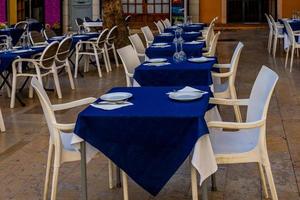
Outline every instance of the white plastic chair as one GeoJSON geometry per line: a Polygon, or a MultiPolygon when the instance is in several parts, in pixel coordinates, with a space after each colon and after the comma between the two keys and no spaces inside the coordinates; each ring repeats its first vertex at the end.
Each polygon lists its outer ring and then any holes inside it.
{"type": "Polygon", "coordinates": [[[135,68],[141,64],[140,60],[136,52],[132,46],[131,45],[127,45],[129,46],[126,46],[117,50],[123,64],[124,69],[126,76],[127,87],[132,87],[133,85],[133,77],[135,68]]]}
{"type": "Polygon", "coordinates": [[[210,45],[208,52],[203,53],[203,56],[211,57],[215,56],[217,45],[219,37],[221,33],[220,31],[216,34],[215,35],[210,45]]]}
{"type": "Polygon", "coordinates": [[[59,170],[62,164],[67,162],[78,161],[81,159],[80,152],[75,149],[71,144],[72,134],[73,130],[75,127],[75,123],[65,124],[60,123],[56,121],[55,111],[65,110],[89,104],[93,103],[96,99],[92,97],[71,102],[62,104],[52,105],[40,81],[34,77],[33,77],[31,81],[31,85],[35,90],[37,94],[41,104],[48,127],[48,129],[50,134],[48,155],[46,171],[45,183],[44,187],[43,200],[47,200],[48,194],[50,174],[53,156],[54,156],[53,167],[52,187],[51,194],[51,200],[55,200],[56,198],[58,180],[59,170]],[[54,155],[52,154],[54,150],[54,155]]]}
{"type": "Polygon", "coordinates": [[[35,31],[31,31],[30,33],[29,31],[29,37],[32,44],[32,45],[36,46],[37,45],[47,45],[48,43],[42,32],[35,31]]]}
{"type": "MultiPolygon", "coordinates": [[[[213,68],[226,69],[227,71],[223,73],[212,72],[212,76],[215,78],[220,79],[225,79],[227,80],[223,83],[219,82],[219,83],[214,82],[214,97],[218,98],[229,99],[237,99],[237,94],[235,86],[235,81],[239,62],[241,53],[244,46],[240,41],[235,50],[230,63],[228,64],[215,64],[213,68]]],[[[242,122],[242,118],[239,106],[234,106],[235,115],[237,122],[242,122]]]]}
{"type": "Polygon", "coordinates": [[[161,21],[157,21],[159,22],[154,22],[154,23],[156,26],[160,35],[162,33],[164,32],[164,27],[161,21]]]}
{"type": "Polygon", "coordinates": [[[283,39],[284,37],[283,30],[284,26],[281,24],[277,22],[275,22],[274,17],[273,19],[272,15],[269,15],[271,21],[273,26],[273,56],[275,59],[277,49],[277,45],[278,39],[283,39]]]}
{"type": "Polygon", "coordinates": [[[4,123],[4,121],[1,109],[0,107],[0,130],[1,132],[5,132],[6,131],[4,123]]]}
{"type": "Polygon", "coordinates": [[[166,29],[167,28],[168,28],[172,26],[170,21],[167,17],[164,21],[163,19],[162,22],[166,29]]]}
{"type": "Polygon", "coordinates": [[[76,44],[76,49],[75,68],[74,77],[77,78],[79,65],[79,58],[84,55],[84,72],[87,72],[89,67],[89,62],[90,57],[95,57],[96,64],[98,72],[99,77],[101,78],[102,76],[101,67],[99,59],[101,55],[104,60],[105,66],[107,72],[111,71],[108,55],[106,43],[106,39],[108,35],[108,29],[104,29],[99,36],[95,42],[94,40],[88,41],[81,41],[76,44]]]}
{"type": "MultiPolygon", "coordinates": [[[[264,66],[263,66],[255,82],[249,99],[238,100],[220,99],[211,99],[210,103],[221,105],[231,105],[248,106],[246,122],[242,123],[228,122],[214,121],[208,122],[208,128],[236,129],[240,130],[235,132],[228,131],[224,131],[216,133],[212,132],[210,133],[210,137],[216,160],[218,164],[225,164],[258,163],[260,173],[263,187],[266,198],[268,198],[268,191],[266,186],[265,173],[267,177],[268,182],[271,192],[271,196],[273,200],[278,200],[277,194],[274,182],[267,150],[266,139],[266,122],[268,109],[271,97],[278,79],[278,75],[270,69],[264,66]]],[[[197,180],[196,173],[192,173],[192,182],[193,200],[197,200],[197,180]]]]}
{"type": "Polygon", "coordinates": [[[204,41],[206,45],[205,49],[204,47],[203,50],[204,51],[209,51],[209,49],[211,46],[213,39],[215,35],[214,30],[215,24],[211,24],[208,28],[207,32],[204,36],[204,39],[201,40],[204,41]]]}
{"type": "MultiPolygon", "coordinates": [[[[119,63],[117,55],[116,50],[114,43],[115,38],[117,33],[116,33],[118,26],[114,26],[114,28],[113,26],[109,32],[108,32],[106,40],[107,52],[108,54],[110,50],[111,51],[112,51],[114,56],[115,62],[117,67],[119,67],[119,63]]],[[[109,68],[111,69],[110,59],[108,55],[108,60],[109,68]]]]}
{"type": "Polygon", "coordinates": [[[300,43],[297,42],[295,37],[298,36],[300,37],[300,31],[293,31],[290,25],[287,21],[284,20],[284,25],[287,31],[289,40],[290,42],[290,46],[288,48],[286,53],[285,68],[287,67],[288,60],[290,49],[291,51],[291,55],[290,68],[290,72],[292,72],[293,65],[294,59],[295,50],[296,50],[300,49],[300,43]]]}
{"type": "Polygon", "coordinates": [[[273,34],[273,26],[271,21],[268,15],[266,13],[265,16],[266,17],[269,28],[269,32],[268,43],[268,52],[271,53],[272,44],[273,34]]]}
{"type": "Polygon", "coordinates": [[[147,46],[147,48],[152,44],[154,40],[154,36],[150,28],[148,27],[150,26],[144,26],[146,27],[142,27],[141,30],[145,38],[147,46]]]}
{"type": "Polygon", "coordinates": [[[144,45],[141,39],[138,34],[134,34],[134,35],[129,36],[129,39],[140,60],[142,61],[140,62],[144,62],[145,60],[145,52],[146,50],[144,45]]]}
{"type": "MultiPolygon", "coordinates": [[[[17,79],[20,77],[37,77],[40,81],[42,84],[42,78],[51,74],[53,75],[55,85],[57,94],[61,100],[62,96],[59,82],[57,70],[55,65],[55,61],[59,44],[58,42],[53,42],[47,46],[41,55],[39,59],[31,59],[19,58],[13,61],[12,66],[13,77],[12,84],[12,90],[10,108],[14,108],[15,106],[15,98],[17,87],[17,79]],[[22,65],[26,63],[28,63],[28,67],[24,70],[22,65]]],[[[31,86],[29,86],[29,98],[33,98],[33,91],[31,86]]]]}
{"type": "Polygon", "coordinates": [[[16,23],[14,27],[15,29],[19,29],[26,30],[28,27],[28,22],[24,21],[19,21],[21,22],[16,23]]]}

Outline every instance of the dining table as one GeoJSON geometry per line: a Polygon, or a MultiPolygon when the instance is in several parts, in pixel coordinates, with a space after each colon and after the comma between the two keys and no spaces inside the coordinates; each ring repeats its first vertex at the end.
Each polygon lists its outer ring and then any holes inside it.
{"type": "Polygon", "coordinates": [[[0,37],[1,35],[4,36],[8,36],[12,38],[12,41],[13,45],[16,45],[20,39],[22,35],[24,32],[25,31],[21,29],[11,28],[7,28],[3,29],[0,29],[0,37]]]}
{"type": "Polygon", "coordinates": [[[95,102],[79,113],[72,138],[72,145],[76,145],[80,144],[82,182],[84,199],[87,199],[86,184],[86,163],[90,158],[87,157],[95,154],[87,154],[87,149],[96,151],[94,153],[101,152],[122,170],[133,180],[152,195],[156,196],[189,156],[191,156],[191,162],[200,175],[200,185],[217,170],[217,166],[208,134],[207,121],[214,117],[214,111],[216,106],[209,104],[209,98],[213,96],[209,86],[198,86],[193,88],[187,87],[184,88],[180,87],[120,87],[111,89],[107,94],[112,94],[118,92],[125,92],[131,94],[125,105],[120,105],[116,108],[112,110],[110,105],[100,104],[104,102],[100,98],[95,102]],[[201,92],[201,97],[192,101],[179,101],[169,98],[170,92],[185,92],[183,91],[197,92],[201,92]]]}
{"type": "MultiPolygon", "coordinates": [[[[155,36],[154,39],[153,43],[163,43],[161,42],[172,43],[174,41],[175,35],[174,33],[166,32],[160,34],[155,36]]],[[[204,39],[200,37],[202,37],[202,33],[200,32],[194,31],[190,31],[192,32],[183,32],[182,35],[183,40],[186,42],[197,41],[195,40],[204,39]]]]}
{"type": "MultiPolygon", "coordinates": [[[[149,47],[147,48],[145,53],[148,58],[155,58],[168,57],[172,57],[176,51],[176,47],[174,43],[154,43],[149,47]]],[[[183,51],[185,52],[186,56],[191,57],[201,57],[202,55],[202,50],[205,46],[205,42],[199,41],[193,41],[191,42],[184,42],[182,46],[183,51]]],[[[178,45],[177,50],[180,51],[180,46],[179,47],[178,45]]]]}
{"type": "Polygon", "coordinates": [[[187,60],[180,62],[176,62],[171,58],[165,58],[166,60],[164,63],[154,64],[153,65],[149,64],[149,61],[146,61],[136,68],[135,69],[133,78],[135,86],[187,86],[185,85],[194,86],[202,85],[205,86],[209,86],[213,84],[211,72],[215,69],[213,67],[217,62],[217,58],[211,57],[205,61],[197,62],[192,62],[187,60]]]}
{"type": "MultiPolygon", "coordinates": [[[[283,21],[283,20],[287,20],[287,21],[290,25],[293,31],[300,31],[300,19],[282,19],[278,21],[282,24],[284,24],[283,21]]],[[[288,49],[289,48],[291,43],[290,42],[287,32],[286,28],[283,29],[284,35],[284,49],[288,49]]],[[[296,40],[299,44],[300,42],[300,37],[296,36],[296,40]]]]}
{"type": "Polygon", "coordinates": [[[165,28],[164,32],[169,32],[174,33],[175,30],[179,28],[180,28],[185,32],[193,32],[191,31],[199,32],[203,30],[205,26],[205,24],[203,23],[193,23],[195,24],[190,24],[186,25],[182,24],[183,25],[175,25],[165,28]]]}

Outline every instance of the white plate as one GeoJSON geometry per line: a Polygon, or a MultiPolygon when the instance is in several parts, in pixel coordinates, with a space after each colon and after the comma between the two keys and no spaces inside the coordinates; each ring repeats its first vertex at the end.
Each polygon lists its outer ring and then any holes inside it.
{"type": "Polygon", "coordinates": [[[162,33],[159,35],[164,36],[173,36],[173,34],[171,33],[162,33]]]}
{"type": "Polygon", "coordinates": [[[167,43],[155,43],[151,45],[155,46],[165,46],[169,44],[167,43]]]}
{"type": "Polygon", "coordinates": [[[181,101],[192,101],[198,99],[200,99],[203,95],[203,93],[193,92],[172,92],[170,93],[169,94],[169,98],[174,100],[181,101]]]}
{"type": "Polygon", "coordinates": [[[50,38],[50,39],[56,40],[63,39],[65,37],[63,36],[55,36],[50,38]]]}
{"type": "Polygon", "coordinates": [[[81,38],[86,37],[86,35],[75,35],[72,37],[81,38]]]}
{"type": "Polygon", "coordinates": [[[43,48],[47,46],[48,45],[37,45],[35,46],[31,47],[33,48],[43,48]]]}
{"type": "Polygon", "coordinates": [[[164,48],[171,47],[171,45],[166,45],[162,46],[152,46],[152,48],[164,48]]]}
{"type": "Polygon", "coordinates": [[[196,34],[200,32],[192,31],[190,32],[185,32],[185,34],[196,34]]]}
{"type": "Polygon", "coordinates": [[[202,44],[204,42],[198,41],[193,41],[189,42],[185,42],[184,44],[202,44]]]}
{"type": "Polygon", "coordinates": [[[155,59],[151,59],[147,60],[147,62],[154,63],[160,63],[165,62],[168,60],[165,58],[153,58],[155,59]]]}
{"type": "Polygon", "coordinates": [[[143,65],[148,66],[158,67],[163,66],[169,65],[172,63],[166,62],[162,62],[160,63],[146,63],[143,65]]]}
{"type": "Polygon", "coordinates": [[[23,50],[17,50],[11,52],[13,53],[22,53],[32,51],[31,49],[25,49],[23,50]]]}
{"type": "Polygon", "coordinates": [[[91,35],[95,35],[100,33],[97,32],[88,32],[84,34],[91,35]]]}
{"type": "Polygon", "coordinates": [[[213,58],[201,57],[197,57],[193,58],[189,58],[188,61],[193,62],[200,63],[204,62],[213,61],[214,59],[213,58]]]}
{"type": "Polygon", "coordinates": [[[106,101],[113,101],[111,102],[118,101],[123,101],[128,99],[132,97],[133,95],[131,93],[123,92],[113,92],[115,93],[110,93],[102,95],[100,98],[101,100],[106,101]]]}

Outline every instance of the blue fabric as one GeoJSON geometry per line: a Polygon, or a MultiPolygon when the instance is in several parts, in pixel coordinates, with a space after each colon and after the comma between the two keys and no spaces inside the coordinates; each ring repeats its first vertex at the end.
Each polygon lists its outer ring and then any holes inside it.
{"type": "MultiPolygon", "coordinates": [[[[146,49],[146,53],[147,57],[152,58],[171,57],[172,57],[176,50],[175,46],[176,45],[172,43],[168,43],[172,46],[164,48],[159,48],[151,46],[150,47],[146,49]]],[[[183,44],[183,50],[189,58],[190,57],[201,57],[202,55],[202,50],[205,45],[206,44],[203,43],[199,44],[183,44]]],[[[179,51],[179,46],[178,49],[179,51]]]]}
{"type": "Polygon", "coordinates": [[[4,35],[9,36],[13,39],[12,40],[13,45],[16,45],[22,35],[24,31],[20,29],[8,28],[6,29],[0,29],[0,35],[4,35]]]}
{"type": "MultiPolygon", "coordinates": [[[[173,42],[174,38],[174,34],[170,36],[166,36],[158,35],[154,37],[154,43],[159,43],[164,42],[169,43],[173,42]]],[[[191,34],[183,33],[182,35],[182,39],[183,37],[184,41],[188,42],[192,41],[197,40],[198,36],[199,37],[203,35],[199,32],[191,34]]]]}
{"type": "MultiPolygon", "coordinates": [[[[182,28],[184,32],[190,32],[194,31],[198,32],[202,30],[203,30],[203,29],[205,25],[203,24],[191,24],[193,25],[181,26],[179,27],[182,28]]],[[[174,33],[174,31],[175,31],[177,27],[169,27],[171,28],[167,28],[163,31],[166,32],[174,33]]]]}
{"type": "Polygon", "coordinates": [[[38,22],[30,22],[29,25],[28,30],[31,31],[36,31],[40,32],[44,27],[42,23],[38,22]]]}
{"type": "MultiPolygon", "coordinates": [[[[105,111],[90,106],[80,113],[76,122],[75,133],[80,137],[103,153],[119,167],[123,170],[138,184],[153,195],[157,195],[158,193],[187,158],[199,138],[208,133],[208,129],[204,117],[209,105],[208,103],[211,93],[203,96],[200,100],[196,100],[191,102],[177,102],[169,99],[166,93],[180,88],[156,88],[139,87],[135,88],[114,88],[109,92],[129,92],[134,95],[130,100],[134,105],[110,111],[105,111]]],[[[206,91],[210,91],[208,87],[197,87],[206,91]]]]}
{"type": "Polygon", "coordinates": [[[11,65],[14,60],[18,57],[25,58],[29,58],[33,55],[41,52],[45,49],[43,48],[36,48],[32,49],[27,51],[28,52],[16,53],[12,53],[11,51],[5,52],[1,52],[0,55],[0,73],[7,70],[10,71],[11,69],[11,65]]]}
{"type": "Polygon", "coordinates": [[[202,63],[194,63],[187,61],[179,63],[174,63],[171,57],[167,60],[172,64],[163,66],[157,67],[141,65],[135,69],[134,78],[141,86],[163,86],[161,87],[168,86],[187,86],[185,85],[196,86],[200,85],[204,86],[208,86],[212,84],[212,79],[211,72],[213,69],[213,65],[218,62],[215,58],[215,60],[202,63]]]}

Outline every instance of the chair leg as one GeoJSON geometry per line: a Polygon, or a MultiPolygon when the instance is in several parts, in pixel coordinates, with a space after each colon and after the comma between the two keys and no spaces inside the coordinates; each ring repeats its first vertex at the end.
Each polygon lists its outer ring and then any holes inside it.
{"type": "Polygon", "coordinates": [[[59,99],[63,98],[62,97],[62,94],[59,80],[57,72],[57,70],[53,67],[54,68],[53,71],[53,76],[56,89],[57,94],[59,99]]]}
{"type": "Polygon", "coordinates": [[[272,38],[273,34],[270,30],[268,41],[268,52],[271,53],[272,42],[272,38]]]}
{"type": "Polygon", "coordinates": [[[51,196],[51,200],[56,200],[57,191],[58,179],[59,172],[59,168],[58,166],[54,166],[53,171],[52,186],[51,196]]]}
{"type": "Polygon", "coordinates": [[[270,198],[269,197],[268,191],[266,183],[264,171],[262,170],[264,170],[262,164],[260,163],[258,163],[259,170],[261,179],[261,182],[264,194],[266,199],[270,198]]]}
{"type": "Polygon", "coordinates": [[[29,98],[33,98],[33,86],[32,88],[31,84],[29,84],[29,98]]]}
{"type": "Polygon", "coordinates": [[[277,43],[277,35],[275,35],[274,38],[273,51],[273,57],[275,58],[276,57],[277,43]]]}
{"type": "Polygon", "coordinates": [[[105,44],[104,48],[107,60],[110,71],[112,71],[111,62],[110,61],[108,49],[106,45],[105,44]]]}
{"type": "Polygon", "coordinates": [[[90,56],[86,55],[84,57],[84,72],[88,72],[89,70],[89,57],[90,56]]]}
{"type": "Polygon", "coordinates": [[[115,62],[117,67],[119,67],[119,63],[116,51],[114,44],[113,44],[112,48],[114,56],[115,62]]]}
{"type": "Polygon", "coordinates": [[[111,160],[108,160],[108,164],[109,178],[109,189],[113,189],[114,185],[113,184],[113,164],[111,160]]]}
{"type": "Polygon", "coordinates": [[[47,200],[48,198],[49,181],[50,177],[50,173],[51,165],[53,150],[53,145],[51,141],[49,141],[49,145],[48,156],[47,160],[46,173],[45,181],[44,186],[43,200],[47,200]]]}
{"type": "Polygon", "coordinates": [[[292,72],[293,64],[294,59],[295,49],[296,48],[292,47],[291,54],[290,68],[290,72],[292,72]]]}
{"type": "Polygon", "coordinates": [[[74,78],[77,78],[78,73],[79,61],[79,57],[78,53],[76,53],[75,62],[74,78]]]}
{"type": "Polygon", "coordinates": [[[107,57],[104,49],[102,52],[102,53],[105,66],[106,70],[106,72],[110,72],[111,71],[108,64],[107,57]]]}
{"type": "Polygon", "coordinates": [[[267,161],[268,163],[264,166],[266,173],[268,181],[269,186],[271,191],[271,196],[273,200],[278,200],[277,192],[276,189],[272,173],[269,161],[267,161]]]}
{"type": "Polygon", "coordinates": [[[99,78],[103,77],[102,76],[102,74],[100,66],[99,58],[97,52],[95,52],[95,58],[98,71],[99,78]]]}
{"type": "Polygon", "coordinates": [[[5,132],[6,131],[5,127],[2,113],[1,108],[0,109],[0,130],[1,132],[5,132]]]}
{"type": "Polygon", "coordinates": [[[192,198],[194,200],[198,200],[198,190],[197,177],[197,173],[196,169],[192,166],[191,167],[191,182],[192,198]]]}
{"type": "Polygon", "coordinates": [[[76,89],[75,88],[74,82],[71,70],[70,64],[68,60],[66,62],[66,70],[68,74],[70,85],[72,90],[76,89]]]}
{"type": "Polygon", "coordinates": [[[286,53],[285,66],[285,68],[287,68],[288,60],[290,48],[289,46],[286,53]]]}
{"type": "Polygon", "coordinates": [[[129,200],[128,187],[128,179],[126,173],[123,171],[121,171],[122,177],[123,186],[123,190],[124,200],[129,200]]]}
{"type": "Polygon", "coordinates": [[[12,86],[11,97],[10,108],[14,108],[15,106],[15,100],[16,92],[17,78],[16,74],[13,75],[12,86]]]}

